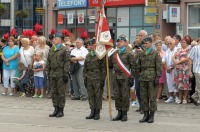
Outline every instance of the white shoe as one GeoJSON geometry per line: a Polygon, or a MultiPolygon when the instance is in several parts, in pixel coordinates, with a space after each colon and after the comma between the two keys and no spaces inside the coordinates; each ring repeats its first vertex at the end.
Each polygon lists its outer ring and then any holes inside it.
{"type": "Polygon", "coordinates": [[[137,101],[133,101],[132,105],[131,106],[133,107],[137,105],[139,103],[137,101]]]}
{"type": "Polygon", "coordinates": [[[3,92],[2,95],[7,95],[7,94],[3,92]]]}
{"type": "Polygon", "coordinates": [[[11,93],[10,92],[9,96],[13,96],[15,94],[11,93]]]}
{"type": "Polygon", "coordinates": [[[180,104],[181,102],[178,97],[175,97],[175,102],[176,104],[180,104]]]}
{"type": "Polygon", "coordinates": [[[168,100],[165,101],[165,103],[169,103],[174,102],[174,98],[173,97],[169,97],[168,100]]]}
{"type": "Polygon", "coordinates": [[[176,100],[175,103],[177,104],[181,104],[181,101],[180,100],[176,100]]]}

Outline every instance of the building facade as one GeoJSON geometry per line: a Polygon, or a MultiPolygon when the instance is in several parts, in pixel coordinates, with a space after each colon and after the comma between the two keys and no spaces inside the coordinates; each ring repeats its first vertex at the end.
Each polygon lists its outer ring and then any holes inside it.
{"type": "MultiPolygon", "coordinates": [[[[113,40],[117,40],[116,39],[119,35],[124,34],[129,38],[131,44],[134,41],[136,36],[139,32],[139,31],[143,29],[149,31],[147,32],[151,34],[154,33],[154,24],[146,24],[144,20],[144,14],[145,0],[140,0],[134,1],[126,0],[118,1],[114,0],[110,0],[106,2],[105,7],[105,11],[113,40]]],[[[57,31],[60,31],[64,29],[68,29],[73,35],[73,36],[78,37],[85,31],[87,31],[90,38],[94,36],[95,36],[95,28],[98,16],[98,13],[100,5],[101,0],[57,0],[56,2],[56,6],[52,11],[52,12],[56,12],[56,27],[57,31]]],[[[54,25],[51,26],[54,27],[54,25]]]]}
{"type": "Polygon", "coordinates": [[[159,5],[158,25],[160,25],[161,28],[159,29],[163,37],[164,37],[167,35],[172,35],[178,34],[182,37],[189,35],[193,38],[199,38],[200,36],[200,0],[172,0],[170,1],[177,2],[177,4],[169,3],[164,3],[164,1],[159,1],[158,5],[159,5]]]}
{"type": "MultiPolygon", "coordinates": [[[[16,13],[19,10],[24,10],[28,12],[28,17],[24,19],[19,18],[15,17],[14,21],[15,23],[15,27],[17,30],[18,34],[20,34],[22,33],[24,29],[29,29],[34,30],[34,26],[36,23],[40,24],[40,25],[44,25],[44,19],[43,4],[43,0],[13,0],[15,5],[15,9],[14,9],[16,13]],[[41,9],[40,13],[37,9],[38,9],[41,8],[41,9]]],[[[42,31],[40,32],[43,32],[43,29],[40,30],[42,31]]],[[[44,27],[42,26],[42,29],[44,27]]]]}
{"type": "Polygon", "coordinates": [[[10,29],[14,27],[14,0],[0,0],[0,4],[1,3],[6,6],[6,10],[7,10],[5,14],[2,16],[1,15],[0,22],[0,35],[4,34],[5,33],[10,32],[10,29]]]}

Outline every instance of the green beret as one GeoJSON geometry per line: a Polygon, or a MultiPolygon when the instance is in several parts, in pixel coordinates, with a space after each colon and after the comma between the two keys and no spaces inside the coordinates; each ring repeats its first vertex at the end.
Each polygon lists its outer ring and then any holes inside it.
{"type": "Polygon", "coordinates": [[[120,36],[117,40],[118,43],[120,40],[127,41],[126,36],[120,36]]]}
{"type": "Polygon", "coordinates": [[[88,44],[91,45],[95,44],[95,39],[90,39],[88,44]]]}
{"type": "Polygon", "coordinates": [[[62,39],[63,39],[63,37],[61,33],[57,33],[54,35],[54,37],[58,37],[62,39]]]}
{"type": "Polygon", "coordinates": [[[152,38],[151,37],[147,37],[143,39],[143,43],[148,42],[146,41],[152,42],[152,38]]]}

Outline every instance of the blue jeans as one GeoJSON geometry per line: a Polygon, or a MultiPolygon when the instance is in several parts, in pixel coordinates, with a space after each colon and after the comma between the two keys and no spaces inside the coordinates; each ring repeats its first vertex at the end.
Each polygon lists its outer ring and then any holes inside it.
{"type": "Polygon", "coordinates": [[[139,104],[140,109],[142,106],[141,101],[140,90],[139,79],[139,75],[136,75],[135,80],[135,86],[136,94],[139,104]]]}

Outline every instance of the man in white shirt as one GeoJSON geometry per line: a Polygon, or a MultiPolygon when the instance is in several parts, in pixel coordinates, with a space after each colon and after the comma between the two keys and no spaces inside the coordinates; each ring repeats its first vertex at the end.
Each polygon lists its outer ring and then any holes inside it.
{"type": "Polygon", "coordinates": [[[181,42],[180,44],[181,39],[181,36],[179,35],[174,35],[174,37],[172,37],[176,40],[175,41],[176,48],[181,48],[181,42]]]}
{"type": "Polygon", "coordinates": [[[167,51],[165,53],[164,58],[163,56],[162,61],[164,64],[166,69],[167,83],[168,88],[169,96],[168,100],[164,102],[169,103],[174,102],[174,94],[176,95],[175,100],[176,104],[177,103],[179,102],[178,95],[178,91],[175,87],[173,83],[175,71],[175,64],[173,62],[172,57],[173,57],[175,53],[177,48],[175,46],[175,40],[171,38],[169,40],[168,38],[167,44],[168,42],[168,47],[169,47],[167,51]]]}
{"type": "Polygon", "coordinates": [[[87,100],[87,91],[84,84],[83,73],[83,68],[85,59],[87,54],[88,54],[88,50],[83,46],[84,42],[81,38],[78,38],[76,41],[76,48],[75,48],[72,50],[70,56],[76,56],[71,58],[71,62],[75,63],[79,63],[80,64],[80,68],[73,74],[72,75],[72,82],[73,84],[74,96],[70,99],[75,100],[79,100],[81,99],[82,101],[87,100]]]}
{"type": "Polygon", "coordinates": [[[198,46],[193,47],[190,52],[189,55],[189,75],[192,76],[192,69],[195,77],[196,84],[195,91],[196,92],[192,95],[193,103],[197,106],[198,106],[200,102],[200,60],[199,62],[200,54],[200,45],[196,45],[198,46]],[[193,63],[193,68],[192,66],[193,63]]]}

